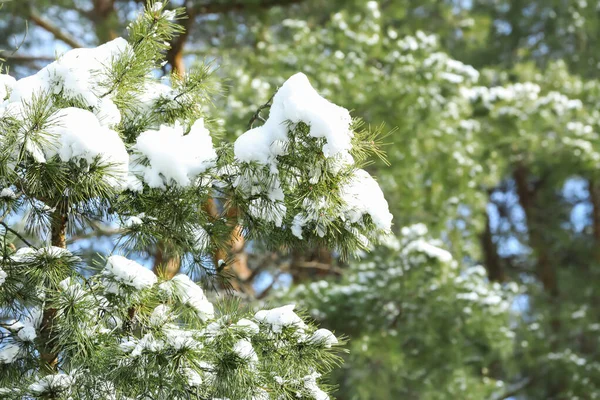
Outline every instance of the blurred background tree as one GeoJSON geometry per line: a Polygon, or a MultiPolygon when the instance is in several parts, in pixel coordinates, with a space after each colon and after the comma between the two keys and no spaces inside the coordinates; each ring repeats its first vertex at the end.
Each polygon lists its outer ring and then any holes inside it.
{"type": "MultiPolygon", "coordinates": [[[[379,248],[371,260],[345,262],[325,247],[304,254],[266,251],[257,243],[245,243],[240,230],[231,237],[231,254],[215,254],[215,260],[227,258],[235,289],[249,302],[293,297],[311,312],[325,325],[349,336],[352,350],[337,382],[341,399],[505,399],[600,399],[599,293],[600,273],[600,177],[599,173],[600,83],[597,78],[600,59],[600,6],[588,0],[173,0],[169,7],[185,6],[190,17],[183,22],[188,32],[173,43],[162,73],[182,73],[197,62],[211,61],[226,90],[216,105],[223,132],[230,140],[246,130],[250,120],[268,115],[267,109],[255,118],[256,104],[265,104],[287,77],[298,71],[305,72],[324,96],[355,111],[371,127],[380,127],[390,167],[378,162],[367,167],[380,180],[394,216],[398,245],[379,248]],[[405,248],[417,222],[429,227],[423,242],[451,252],[453,261],[430,258],[413,263],[405,248]],[[488,303],[496,295],[509,305],[500,311],[488,303]],[[485,267],[486,277],[471,272],[478,263],[485,267]],[[411,272],[393,273],[409,266],[411,272]]],[[[120,0],[5,1],[0,12],[0,48],[14,76],[23,76],[53,60],[56,54],[73,47],[95,45],[124,34],[128,18],[142,7],[142,1],[120,0]]],[[[98,250],[88,238],[100,235],[110,238],[112,227],[100,227],[94,232],[81,232],[75,248],[98,250]]],[[[156,259],[168,258],[157,248],[156,259]]],[[[207,204],[218,213],[219,203],[207,204]]]]}

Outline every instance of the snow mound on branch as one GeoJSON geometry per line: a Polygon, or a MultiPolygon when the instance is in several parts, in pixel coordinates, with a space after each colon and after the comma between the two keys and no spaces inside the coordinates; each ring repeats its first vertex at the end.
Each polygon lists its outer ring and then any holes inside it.
{"type": "Polygon", "coordinates": [[[34,75],[18,80],[13,86],[9,101],[13,102],[30,101],[34,95],[44,92],[55,94],[60,94],[69,99],[77,99],[83,101],[86,106],[98,108],[102,106],[100,100],[109,90],[105,84],[109,80],[106,73],[109,69],[113,61],[132,48],[124,38],[118,38],[95,48],[81,48],[70,50],[34,75]]]}
{"type": "Polygon", "coordinates": [[[159,288],[164,291],[169,295],[178,298],[182,303],[187,305],[194,309],[200,318],[205,321],[214,317],[214,308],[213,304],[209,302],[202,289],[186,275],[182,274],[179,274],[170,280],[160,284],[159,288]]]}
{"type": "Polygon", "coordinates": [[[350,128],[351,118],[348,110],[336,105],[321,97],[311,85],[307,77],[301,73],[297,73],[288,79],[274,96],[269,117],[263,126],[252,129],[241,135],[236,141],[234,147],[235,156],[239,161],[248,162],[254,161],[263,164],[273,164],[276,156],[284,154],[285,150],[282,144],[288,141],[289,122],[294,126],[302,121],[310,127],[310,136],[317,138],[325,138],[326,142],[323,146],[322,150],[325,157],[332,157],[350,150],[353,133],[350,128]]]}
{"type": "Polygon", "coordinates": [[[73,261],[80,261],[79,257],[75,256],[67,249],[55,246],[48,246],[37,249],[25,247],[19,249],[10,257],[13,262],[22,263],[30,263],[36,261],[36,259],[43,258],[45,261],[55,259],[67,258],[73,261]]]}
{"type": "Polygon", "coordinates": [[[44,149],[45,157],[50,158],[57,154],[63,163],[72,160],[85,160],[89,165],[98,157],[101,164],[110,166],[107,178],[111,185],[117,187],[123,186],[127,178],[129,158],[126,148],[118,133],[101,125],[97,117],[89,111],[71,107],[58,110],[51,118],[53,122],[47,131],[51,138],[51,144],[44,149]]]}
{"type": "Polygon", "coordinates": [[[0,364],[5,364],[12,363],[17,357],[21,351],[21,347],[17,344],[12,343],[8,343],[0,349],[0,364]]]}
{"type": "Polygon", "coordinates": [[[252,363],[258,362],[258,357],[250,341],[246,339],[242,339],[235,343],[233,348],[233,352],[237,354],[241,358],[246,360],[252,363]]]}
{"type": "Polygon", "coordinates": [[[405,254],[412,252],[418,252],[423,253],[432,258],[437,259],[441,262],[448,263],[452,261],[453,259],[452,255],[447,251],[432,244],[421,238],[411,242],[403,250],[405,254]]]}
{"type": "Polygon", "coordinates": [[[321,375],[316,372],[313,372],[303,378],[304,383],[304,387],[312,397],[316,400],[329,400],[330,398],[323,390],[318,387],[317,379],[320,378],[321,375]]]}
{"type": "Polygon", "coordinates": [[[57,392],[64,391],[70,387],[73,383],[73,377],[62,373],[57,374],[50,374],[40,378],[34,383],[29,386],[29,390],[34,394],[38,395],[42,395],[48,392],[56,393],[57,392]]]}
{"type": "Polygon", "coordinates": [[[350,181],[341,188],[341,196],[345,203],[343,210],[345,217],[352,223],[360,222],[363,216],[367,214],[371,216],[372,220],[376,227],[384,231],[390,231],[393,216],[389,211],[388,204],[377,182],[365,170],[359,169],[354,174],[350,181]]]}
{"type": "Polygon", "coordinates": [[[0,190],[0,198],[8,199],[12,200],[16,199],[16,195],[12,189],[7,187],[0,190]]]}
{"type": "Polygon", "coordinates": [[[323,345],[327,348],[331,348],[331,346],[337,344],[338,340],[332,332],[327,329],[322,328],[315,331],[308,341],[312,343],[323,345]]]}
{"type": "Polygon", "coordinates": [[[7,273],[1,268],[0,269],[0,286],[3,285],[7,277],[7,273]]]}
{"type": "Polygon", "coordinates": [[[151,112],[156,105],[157,101],[163,98],[167,100],[172,100],[175,96],[172,87],[157,80],[149,80],[144,85],[140,93],[136,98],[136,103],[134,106],[137,113],[144,114],[151,112]]]}
{"type": "Polygon", "coordinates": [[[183,187],[189,186],[194,178],[208,169],[214,166],[217,155],[214,149],[210,132],[205,128],[203,119],[199,119],[192,126],[189,132],[186,136],[183,128],[178,122],[174,126],[162,125],[159,130],[149,130],[140,134],[133,149],[135,153],[131,158],[132,172],[142,178],[152,188],[163,188],[172,182],[183,187]]]}
{"type": "Polygon", "coordinates": [[[103,281],[107,292],[118,294],[121,292],[119,284],[131,287],[138,290],[142,290],[150,287],[157,282],[157,277],[153,272],[134,261],[118,255],[115,255],[108,258],[106,266],[102,271],[102,275],[106,278],[103,281]]]}
{"type": "Polygon", "coordinates": [[[306,326],[302,320],[294,311],[295,305],[292,304],[269,310],[260,310],[255,315],[255,319],[260,322],[269,325],[273,332],[281,332],[284,327],[294,327],[304,329],[306,326]]]}
{"type": "Polygon", "coordinates": [[[235,325],[235,326],[240,328],[252,335],[255,335],[259,333],[259,328],[257,324],[250,320],[245,318],[241,318],[235,325]]]}

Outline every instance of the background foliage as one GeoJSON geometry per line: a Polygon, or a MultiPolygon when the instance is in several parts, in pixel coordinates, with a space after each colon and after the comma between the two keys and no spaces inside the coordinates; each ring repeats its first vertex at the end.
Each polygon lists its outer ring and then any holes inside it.
{"type": "MultiPolygon", "coordinates": [[[[215,100],[218,117],[215,122],[229,140],[244,132],[254,113],[292,73],[303,71],[322,95],[349,108],[370,127],[383,127],[386,154],[391,166],[379,162],[367,166],[383,187],[395,217],[395,231],[400,245],[377,250],[372,259],[346,262],[321,246],[310,252],[265,251],[259,244],[233,236],[229,253],[233,285],[248,302],[294,298],[328,327],[349,337],[350,355],[338,375],[339,399],[447,398],[489,399],[591,399],[600,397],[599,315],[597,310],[600,267],[599,99],[600,85],[597,79],[600,27],[599,6],[590,0],[425,0],[227,0],[173,1],[170,6],[185,6],[190,17],[182,22],[189,32],[173,42],[164,70],[184,71],[199,62],[209,61],[222,81],[223,95],[215,100]],[[449,250],[454,260],[445,262],[433,257],[414,262],[404,250],[416,222],[428,226],[427,242],[449,250]],[[476,293],[483,287],[509,304],[501,312],[479,301],[467,306],[463,293],[476,293]],[[275,289],[293,282],[290,292],[269,298],[275,289]],[[361,288],[346,289],[359,281],[361,288]]],[[[99,44],[124,33],[128,17],[142,6],[140,2],[123,0],[49,1],[6,2],[0,12],[2,54],[14,73],[22,76],[54,59],[54,54],[75,46],[99,44]]],[[[90,232],[78,232],[71,246],[88,249],[90,232]]],[[[110,238],[109,228],[96,231],[110,238]]]]}

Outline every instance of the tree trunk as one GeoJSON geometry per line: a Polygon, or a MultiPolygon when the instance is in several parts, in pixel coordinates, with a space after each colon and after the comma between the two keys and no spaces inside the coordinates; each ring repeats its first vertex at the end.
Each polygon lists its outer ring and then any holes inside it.
{"type": "Polygon", "coordinates": [[[114,6],[114,0],[93,0],[93,10],[90,16],[90,18],[94,24],[96,35],[100,44],[105,43],[118,37],[119,36],[117,29],[119,24],[118,17],[116,14],[114,6]]]}
{"type": "MultiPolygon", "coordinates": [[[[56,313],[56,309],[49,307],[45,307],[43,312],[40,330],[41,347],[40,354],[44,369],[50,372],[57,372],[58,356],[53,346],[53,324],[56,313]]],[[[67,231],[68,218],[66,212],[65,207],[58,206],[51,216],[51,245],[66,249],[67,231]]]]}
{"type": "Polygon", "coordinates": [[[172,41],[171,47],[167,53],[167,61],[170,66],[171,64],[171,72],[180,76],[182,76],[185,72],[185,64],[183,58],[183,52],[185,44],[188,38],[194,22],[195,16],[195,11],[192,6],[186,5],[186,9],[187,19],[184,20],[182,24],[185,29],[186,30],[172,41]]]}
{"type": "Polygon", "coordinates": [[[593,179],[589,179],[589,193],[591,202],[593,207],[592,210],[592,223],[594,242],[594,256],[597,262],[600,262],[600,181],[593,179]]]}
{"type": "MultiPolygon", "coordinates": [[[[536,257],[536,275],[541,282],[548,297],[548,304],[551,314],[549,323],[552,334],[549,338],[550,349],[557,351],[561,346],[559,336],[561,328],[559,291],[556,266],[550,254],[551,244],[545,234],[545,229],[541,224],[544,219],[537,194],[541,188],[540,184],[533,186],[529,181],[529,171],[523,164],[518,164],[513,174],[516,185],[520,203],[524,211],[529,235],[529,243],[536,257]]],[[[566,377],[554,377],[546,382],[546,398],[559,399],[565,389],[566,377]]]]}
{"type": "MultiPolygon", "coordinates": [[[[234,208],[229,208],[226,213],[227,219],[234,225],[227,244],[229,251],[222,249],[218,249],[213,256],[215,267],[219,268],[219,261],[222,260],[227,262],[224,272],[229,272],[233,274],[235,278],[230,283],[234,290],[242,290],[242,282],[246,281],[252,276],[252,272],[248,265],[248,257],[245,251],[245,240],[243,236],[242,227],[238,225],[235,220],[238,215],[238,210],[234,208]]],[[[205,211],[214,219],[218,219],[220,215],[217,205],[214,199],[210,198],[205,205],[205,211]]],[[[251,281],[243,287],[245,292],[252,292],[251,281]]]]}
{"type": "Polygon", "coordinates": [[[501,263],[500,257],[499,257],[496,244],[493,241],[493,237],[491,229],[489,216],[486,211],[486,220],[485,229],[481,236],[481,242],[484,259],[484,264],[487,271],[489,280],[497,282],[503,282],[506,280],[506,276],[504,267],[501,263]]]}
{"type": "Polygon", "coordinates": [[[163,241],[157,244],[155,255],[155,259],[153,267],[153,272],[157,275],[159,275],[167,279],[171,279],[179,272],[181,261],[181,256],[174,254],[169,254],[171,253],[163,241]]]}
{"type": "Polygon", "coordinates": [[[330,249],[323,247],[319,247],[306,251],[292,250],[292,260],[290,264],[290,270],[295,284],[301,283],[309,279],[322,279],[340,272],[333,266],[333,257],[330,249]]]}
{"type": "Polygon", "coordinates": [[[549,253],[550,245],[544,235],[543,229],[539,226],[544,217],[540,213],[539,204],[536,204],[536,197],[539,187],[532,187],[529,181],[529,176],[528,169],[522,164],[518,164],[515,169],[513,175],[515,181],[520,204],[524,211],[529,237],[529,243],[537,258],[536,263],[536,273],[543,285],[546,292],[553,297],[557,297],[559,293],[556,269],[549,253]]]}

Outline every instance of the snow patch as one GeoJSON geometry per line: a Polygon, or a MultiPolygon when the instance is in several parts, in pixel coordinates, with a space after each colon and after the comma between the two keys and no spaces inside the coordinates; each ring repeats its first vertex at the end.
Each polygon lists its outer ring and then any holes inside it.
{"type": "Polygon", "coordinates": [[[189,186],[194,178],[215,165],[216,154],[209,131],[205,128],[203,119],[199,119],[192,126],[188,134],[184,135],[184,128],[178,123],[172,126],[163,125],[157,130],[149,130],[140,134],[133,148],[134,154],[131,159],[132,172],[143,179],[151,188],[162,188],[173,183],[183,187],[189,186]]]}

